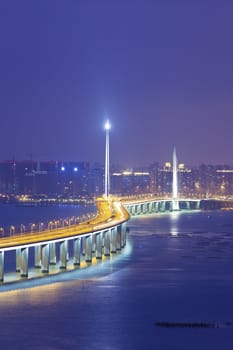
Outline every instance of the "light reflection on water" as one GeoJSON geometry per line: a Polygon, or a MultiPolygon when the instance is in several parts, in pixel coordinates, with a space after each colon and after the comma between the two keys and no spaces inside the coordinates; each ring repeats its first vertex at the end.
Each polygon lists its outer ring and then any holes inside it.
{"type": "Polygon", "coordinates": [[[46,286],[57,285],[61,285],[65,282],[81,280],[90,280],[94,278],[100,278],[106,275],[110,274],[118,268],[119,261],[123,261],[127,260],[130,255],[132,250],[132,246],[129,241],[125,248],[116,254],[112,254],[108,257],[103,256],[101,261],[97,261],[95,257],[92,259],[92,263],[88,264],[84,261],[82,261],[82,266],[79,268],[54,275],[47,276],[30,280],[24,280],[14,283],[4,284],[0,286],[0,300],[4,292],[15,291],[15,288],[19,293],[19,290],[33,288],[33,290],[42,288],[46,289],[46,286]]]}

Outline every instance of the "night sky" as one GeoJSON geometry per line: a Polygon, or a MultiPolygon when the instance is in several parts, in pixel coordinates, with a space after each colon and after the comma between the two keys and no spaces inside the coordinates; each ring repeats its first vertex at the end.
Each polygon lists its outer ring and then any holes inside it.
{"type": "Polygon", "coordinates": [[[210,164],[232,164],[233,98],[233,4],[230,0],[46,0],[35,1],[28,0],[0,0],[0,110],[1,122],[0,159],[25,159],[95,161],[104,163],[104,144],[105,134],[103,125],[106,118],[111,119],[110,152],[111,162],[129,167],[149,164],[155,161],[164,162],[171,159],[173,146],[176,145],[179,161],[189,165],[210,164]]]}

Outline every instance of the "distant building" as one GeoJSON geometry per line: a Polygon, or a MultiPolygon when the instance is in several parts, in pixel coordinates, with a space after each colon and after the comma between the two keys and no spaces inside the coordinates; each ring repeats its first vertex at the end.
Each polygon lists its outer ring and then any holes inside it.
{"type": "Polygon", "coordinates": [[[29,160],[23,161],[8,160],[4,161],[0,161],[0,193],[11,194],[26,193],[31,191],[33,186],[33,180],[29,184],[25,177],[25,175],[32,172],[36,170],[37,163],[33,161],[29,160]]]}
{"type": "Polygon", "coordinates": [[[150,173],[147,171],[141,171],[125,170],[127,171],[113,173],[111,177],[111,193],[121,195],[135,195],[139,194],[148,193],[150,192],[150,173]]]}
{"type": "MultiPolygon", "coordinates": [[[[104,192],[104,166],[99,164],[94,164],[92,168],[89,170],[88,185],[87,192],[88,190],[89,195],[93,196],[94,197],[102,195],[104,192]]],[[[111,187],[111,182],[110,185],[111,187]]]]}
{"type": "MultiPolygon", "coordinates": [[[[18,194],[60,196],[67,197],[74,196],[88,196],[95,197],[104,194],[104,166],[101,164],[94,164],[91,166],[89,162],[61,161],[46,161],[38,162],[31,160],[18,161],[14,160],[0,161],[0,194],[18,194]]],[[[111,166],[110,187],[110,193],[120,195],[133,195],[146,194],[150,193],[161,196],[170,196],[172,192],[172,180],[173,176],[171,163],[167,162],[161,165],[157,162],[151,165],[147,168],[138,170],[135,169],[121,170],[119,166],[111,166]]],[[[203,164],[198,167],[193,167],[189,168],[182,163],[178,165],[178,190],[180,196],[186,196],[190,197],[195,196],[203,197],[214,196],[233,196],[233,167],[226,165],[209,165],[203,164]]]]}

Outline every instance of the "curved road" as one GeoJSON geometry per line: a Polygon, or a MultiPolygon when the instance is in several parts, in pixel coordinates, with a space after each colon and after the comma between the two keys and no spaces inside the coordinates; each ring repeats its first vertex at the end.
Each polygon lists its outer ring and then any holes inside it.
{"type": "Polygon", "coordinates": [[[51,241],[58,239],[61,239],[79,235],[84,235],[96,231],[107,229],[115,225],[120,224],[129,220],[130,216],[128,212],[124,207],[120,201],[113,198],[106,199],[102,198],[98,198],[96,201],[97,210],[98,212],[96,216],[89,221],[67,227],[57,229],[31,233],[32,234],[21,234],[9,237],[5,237],[0,239],[0,249],[4,250],[11,249],[14,247],[28,245],[32,245],[36,243],[41,243],[51,241]]]}

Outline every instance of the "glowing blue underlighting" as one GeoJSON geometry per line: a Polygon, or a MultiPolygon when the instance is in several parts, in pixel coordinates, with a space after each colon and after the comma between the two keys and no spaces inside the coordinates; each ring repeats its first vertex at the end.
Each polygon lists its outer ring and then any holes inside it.
{"type": "Polygon", "coordinates": [[[77,172],[78,170],[77,166],[76,168],[75,166],[74,171],[77,172]]]}
{"type": "Polygon", "coordinates": [[[65,171],[65,167],[63,165],[61,168],[61,171],[65,171]]]}

